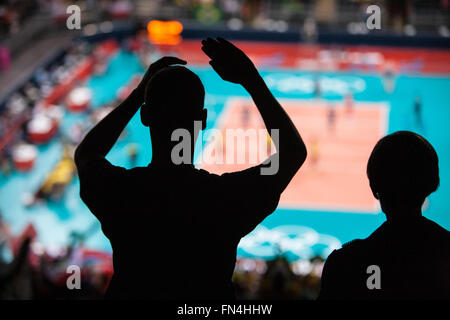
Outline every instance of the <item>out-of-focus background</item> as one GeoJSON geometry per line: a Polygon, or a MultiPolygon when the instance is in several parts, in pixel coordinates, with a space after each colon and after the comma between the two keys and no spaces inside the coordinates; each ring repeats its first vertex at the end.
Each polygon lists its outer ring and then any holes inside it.
{"type": "MultiPolygon", "coordinates": [[[[65,299],[100,298],[112,274],[111,247],[101,230],[99,223],[79,198],[79,182],[73,160],[73,150],[89,129],[126,97],[139,80],[148,65],[164,55],[174,55],[188,61],[188,67],[198,74],[205,85],[209,127],[225,132],[227,128],[264,128],[261,119],[247,93],[239,86],[223,82],[208,65],[208,59],[200,49],[201,38],[221,36],[231,40],[248,54],[257,66],[271,90],[284,106],[306,141],[310,157],[281,197],[278,209],[240,242],[234,278],[238,297],[246,299],[314,299],[318,293],[323,262],[332,251],[351,239],[366,237],[385,220],[371,193],[364,170],[371,150],[380,137],[396,130],[412,130],[424,136],[435,146],[440,158],[441,186],[424,204],[424,215],[449,229],[450,225],[450,104],[450,0],[395,0],[375,1],[341,0],[200,0],[194,1],[96,0],[74,1],[48,0],[5,0],[0,3],[0,277],[1,281],[0,299],[54,298],[65,299]],[[81,266],[82,290],[67,290],[68,265],[81,266]],[[370,29],[376,18],[366,11],[371,4],[379,7],[380,29],[370,29]]],[[[152,160],[149,134],[136,114],[107,158],[112,162],[127,168],[146,165],[152,160]]],[[[200,160],[219,145],[207,130],[199,143],[196,156],[197,166],[218,173],[246,168],[257,151],[250,145],[232,147],[247,160],[242,164],[210,164],[200,160]]],[[[209,252],[205,252],[203,268],[207,269],[209,252]]]]}

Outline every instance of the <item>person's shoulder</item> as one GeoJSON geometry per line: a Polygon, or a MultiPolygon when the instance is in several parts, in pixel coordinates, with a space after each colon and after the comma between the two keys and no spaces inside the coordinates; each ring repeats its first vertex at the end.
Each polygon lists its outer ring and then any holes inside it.
{"type": "Polygon", "coordinates": [[[210,172],[206,170],[199,168],[195,168],[194,166],[193,171],[194,173],[200,176],[210,177],[214,177],[219,175],[210,172]]]}
{"type": "Polygon", "coordinates": [[[370,251],[371,244],[370,243],[370,238],[364,239],[355,239],[347,242],[342,245],[340,249],[336,249],[330,254],[329,259],[330,257],[336,262],[346,260],[353,260],[361,258],[366,255],[366,253],[370,251]]]}
{"type": "Polygon", "coordinates": [[[141,177],[144,175],[146,175],[151,174],[152,170],[148,167],[139,167],[127,168],[119,167],[121,168],[122,176],[127,177],[131,177],[129,178],[136,177],[141,177]]]}
{"type": "Polygon", "coordinates": [[[365,259],[367,252],[369,252],[367,244],[368,240],[366,239],[355,239],[343,244],[341,248],[333,250],[329,256],[327,257],[325,267],[326,265],[327,272],[336,272],[346,274],[353,272],[365,259]]]}
{"type": "Polygon", "coordinates": [[[199,168],[197,168],[193,167],[191,172],[192,174],[193,175],[199,179],[209,180],[213,181],[215,180],[219,180],[220,176],[218,174],[212,173],[206,170],[199,168]]]}
{"type": "Polygon", "coordinates": [[[335,255],[338,256],[343,256],[350,255],[362,249],[365,249],[367,241],[367,239],[354,239],[343,244],[341,248],[336,250],[335,251],[335,255]]]}
{"type": "Polygon", "coordinates": [[[350,241],[349,241],[343,244],[342,247],[343,250],[353,250],[361,248],[363,245],[364,247],[365,241],[367,239],[355,239],[350,241]]]}
{"type": "Polygon", "coordinates": [[[151,173],[155,171],[156,170],[152,170],[151,167],[132,167],[134,168],[126,169],[124,168],[126,173],[130,174],[134,174],[151,173]]]}
{"type": "Polygon", "coordinates": [[[449,231],[435,222],[424,217],[423,218],[423,224],[425,227],[427,233],[433,241],[441,243],[442,247],[444,245],[448,248],[450,248],[450,231],[449,231]]]}
{"type": "MultiPolygon", "coordinates": [[[[188,179],[191,185],[192,184],[202,184],[205,188],[206,186],[206,189],[209,184],[218,184],[220,181],[220,175],[213,173],[203,169],[194,167],[193,166],[185,169],[182,174],[183,178],[184,179],[188,179]]],[[[180,172],[176,173],[179,174],[180,172]]]]}
{"type": "Polygon", "coordinates": [[[424,224],[429,230],[434,232],[441,236],[448,237],[450,236],[450,231],[444,228],[435,222],[424,217],[423,216],[423,220],[424,224]]]}

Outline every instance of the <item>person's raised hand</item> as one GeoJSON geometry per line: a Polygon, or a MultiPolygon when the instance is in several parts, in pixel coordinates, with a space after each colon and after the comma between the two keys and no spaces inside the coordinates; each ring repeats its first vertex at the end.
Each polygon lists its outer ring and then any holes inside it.
{"type": "Polygon", "coordinates": [[[159,59],[150,65],[139,84],[135,89],[139,94],[144,95],[146,85],[153,76],[155,74],[159,71],[169,66],[178,64],[181,65],[185,65],[188,63],[187,62],[183,60],[176,57],[166,56],[159,59]]]}
{"type": "Polygon", "coordinates": [[[202,49],[207,56],[211,59],[209,63],[223,80],[243,85],[252,80],[259,74],[253,63],[244,52],[228,41],[219,37],[216,40],[209,38],[202,40],[202,49]]]}

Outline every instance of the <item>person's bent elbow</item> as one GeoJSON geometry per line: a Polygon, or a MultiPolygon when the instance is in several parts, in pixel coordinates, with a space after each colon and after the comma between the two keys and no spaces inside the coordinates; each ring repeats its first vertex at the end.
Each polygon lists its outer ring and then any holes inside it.
{"type": "Polygon", "coordinates": [[[77,166],[78,168],[81,163],[81,155],[80,146],[79,146],[75,149],[74,154],[74,161],[76,166],[77,166]]]}
{"type": "Polygon", "coordinates": [[[76,166],[79,171],[83,165],[84,166],[86,162],[86,152],[87,151],[83,150],[83,146],[81,144],[75,149],[74,156],[74,161],[76,166]]]}
{"type": "Polygon", "coordinates": [[[304,163],[306,161],[307,155],[307,149],[303,142],[295,149],[295,157],[299,167],[301,167],[304,163]]]}
{"type": "Polygon", "coordinates": [[[297,172],[304,163],[306,161],[307,155],[307,150],[304,144],[302,142],[301,144],[294,146],[290,147],[288,152],[284,152],[282,151],[278,153],[280,158],[280,161],[281,165],[285,164],[287,168],[292,168],[289,170],[296,172],[297,172]]]}

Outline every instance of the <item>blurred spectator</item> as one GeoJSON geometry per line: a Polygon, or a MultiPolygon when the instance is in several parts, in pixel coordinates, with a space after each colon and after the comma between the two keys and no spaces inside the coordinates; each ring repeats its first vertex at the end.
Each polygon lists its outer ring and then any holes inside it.
{"type": "Polygon", "coordinates": [[[262,260],[246,259],[242,259],[238,260],[233,279],[236,290],[236,295],[238,299],[277,299],[288,300],[292,299],[299,300],[312,300],[317,298],[320,288],[320,281],[321,271],[324,262],[322,258],[315,257],[310,260],[299,260],[295,262],[290,262],[284,257],[280,256],[274,259],[266,261],[262,260]],[[295,264],[299,263],[310,266],[302,270],[295,270],[295,264]]]}
{"type": "Polygon", "coordinates": [[[12,34],[17,33],[20,28],[26,20],[35,13],[38,9],[38,2],[35,0],[4,0],[0,5],[0,38],[12,34]]]}

